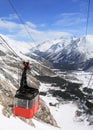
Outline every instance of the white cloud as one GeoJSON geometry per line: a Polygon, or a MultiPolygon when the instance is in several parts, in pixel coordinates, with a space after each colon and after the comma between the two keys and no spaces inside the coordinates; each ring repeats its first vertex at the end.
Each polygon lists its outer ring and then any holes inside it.
{"type": "Polygon", "coordinates": [[[55,25],[59,25],[64,27],[65,26],[73,26],[71,25],[75,26],[80,24],[86,22],[86,18],[83,14],[79,13],[63,13],[59,16],[61,17],[55,22],[55,25]]]}
{"type": "Polygon", "coordinates": [[[71,35],[69,33],[60,31],[56,31],[48,30],[50,31],[42,32],[42,33],[41,37],[42,35],[44,39],[48,40],[52,40],[52,39],[60,37],[64,35],[71,35]]]}
{"type": "Polygon", "coordinates": [[[34,24],[28,21],[25,23],[28,27],[32,28],[36,28],[37,26],[34,24]]]}
{"type": "MultiPolygon", "coordinates": [[[[55,31],[49,30],[45,31],[41,31],[37,29],[37,25],[34,24],[28,21],[25,23],[25,25],[17,23],[16,22],[3,19],[0,19],[0,29],[1,33],[4,32],[6,33],[3,33],[10,37],[16,40],[25,41],[29,41],[39,43],[45,40],[53,39],[56,38],[60,37],[64,34],[68,34],[69,33],[59,31],[55,31]]],[[[44,25],[45,24],[41,25],[44,26],[44,25]]]]}
{"type": "Polygon", "coordinates": [[[6,20],[4,20],[0,19],[0,29],[5,29],[11,32],[12,31],[14,31],[18,29],[22,28],[22,24],[18,24],[14,22],[6,20]]]}
{"type": "Polygon", "coordinates": [[[17,15],[15,14],[9,14],[9,16],[7,17],[3,17],[0,19],[5,20],[10,20],[19,19],[17,15]]]}

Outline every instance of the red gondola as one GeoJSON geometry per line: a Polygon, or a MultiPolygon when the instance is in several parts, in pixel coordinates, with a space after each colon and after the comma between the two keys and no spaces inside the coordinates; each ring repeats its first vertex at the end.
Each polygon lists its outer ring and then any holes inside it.
{"type": "Polygon", "coordinates": [[[26,77],[26,72],[29,67],[29,64],[27,63],[24,64],[24,69],[22,74],[22,78],[20,84],[20,88],[17,92],[15,96],[15,101],[14,110],[14,114],[17,116],[19,116],[27,118],[33,118],[33,117],[37,112],[39,108],[40,101],[39,97],[39,93],[38,89],[32,88],[27,86],[26,77]]]}
{"type": "Polygon", "coordinates": [[[34,89],[36,90],[31,89],[31,92],[29,89],[29,92],[22,93],[18,92],[15,96],[15,100],[14,113],[16,116],[21,116],[27,118],[33,118],[33,117],[37,112],[39,108],[39,94],[38,90],[34,89]]]}

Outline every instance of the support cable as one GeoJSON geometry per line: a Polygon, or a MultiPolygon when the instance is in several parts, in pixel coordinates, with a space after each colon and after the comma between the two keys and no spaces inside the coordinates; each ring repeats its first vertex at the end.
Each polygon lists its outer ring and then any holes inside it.
{"type": "Polygon", "coordinates": [[[9,45],[5,39],[0,35],[0,37],[3,42],[3,43],[8,50],[10,50],[12,54],[16,56],[22,61],[22,58],[13,50],[11,46],[9,46],[9,45]]]}
{"type": "MultiPolygon", "coordinates": [[[[87,7],[87,15],[86,20],[85,33],[85,39],[87,37],[88,31],[89,18],[90,8],[90,0],[88,0],[87,7]]],[[[88,82],[87,87],[88,87],[92,79],[92,73],[88,82]]],[[[85,45],[86,47],[86,44],[85,45]]]]}
{"type": "Polygon", "coordinates": [[[88,0],[88,4],[87,11],[87,17],[86,26],[86,30],[85,33],[87,37],[88,29],[89,18],[90,8],[90,0],[88,0]]]}
{"type": "MultiPolygon", "coordinates": [[[[87,15],[86,28],[86,35],[87,37],[88,29],[89,18],[90,8],[90,0],[88,0],[88,4],[87,11],[87,15]]],[[[89,86],[92,79],[93,74],[91,74],[90,79],[89,79],[87,87],[89,86]]]]}
{"type": "MultiPolygon", "coordinates": [[[[18,55],[17,54],[12,48],[13,47],[10,47],[6,40],[0,35],[0,37],[1,45],[10,51],[11,51],[11,53],[17,57],[22,61],[23,61],[21,57],[18,55]]],[[[20,84],[19,73],[19,61],[18,64],[18,84],[20,84]]],[[[4,59],[3,60],[4,62],[4,59]]]]}
{"type": "Polygon", "coordinates": [[[24,28],[28,35],[32,42],[33,41],[35,43],[36,43],[28,29],[24,22],[22,18],[19,14],[18,12],[11,1],[12,0],[8,0],[9,3],[12,8],[18,17],[21,23],[23,24],[24,28]]]}

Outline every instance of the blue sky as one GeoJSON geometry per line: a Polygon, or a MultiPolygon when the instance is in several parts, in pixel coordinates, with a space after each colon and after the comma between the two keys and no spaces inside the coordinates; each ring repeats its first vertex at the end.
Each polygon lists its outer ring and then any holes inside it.
{"type": "MultiPolygon", "coordinates": [[[[85,35],[85,33],[87,13],[88,0],[0,0],[0,33],[3,34],[4,34],[16,40],[24,41],[29,42],[41,42],[45,40],[57,38],[62,36],[63,35],[69,35],[69,34],[78,36],[85,35]],[[16,10],[18,14],[23,22],[23,23],[20,20],[16,13],[11,6],[9,2],[10,1],[16,10]]],[[[90,10],[89,19],[88,30],[88,34],[93,34],[93,0],[90,0],[90,10]]]]}

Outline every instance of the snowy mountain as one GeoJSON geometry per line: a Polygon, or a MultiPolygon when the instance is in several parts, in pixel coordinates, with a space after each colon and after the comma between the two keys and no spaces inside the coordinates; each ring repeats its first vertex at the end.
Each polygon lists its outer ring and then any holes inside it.
{"type": "MultiPolygon", "coordinates": [[[[81,109],[79,108],[86,104],[82,103],[80,99],[84,100],[85,102],[85,98],[92,100],[93,98],[93,94],[92,96],[93,89],[87,87],[87,90],[86,87],[87,85],[84,84],[84,79],[86,82],[86,77],[85,73],[71,72],[67,71],[63,72],[57,71],[59,70],[50,69],[50,64],[43,58],[33,53],[29,57],[24,54],[25,52],[29,53],[29,49],[24,49],[25,45],[23,45],[23,49],[22,48],[16,48],[16,45],[12,42],[11,47],[15,50],[16,50],[17,55],[13,52],[3,43],[2,39],[1,38],[0,49],[0,116],[0,121],[2,124],[0,127],[1,129],[6,130],[7,128],[17,130],[21,129],[25,130],[36,129],[40,130],[44,129],[55,130],[62,130],[60,129],[68,130],[69,128],[72,130],[80,128],[79,130],[84,130],[82,129],[91,130],[93,129],[92,119],[92,115],[87,114],[87,110],[91,110],[89,108],[85,109],[81,109]],[[29,86],[32,86],[36,88],[39,88],[40,92],[40,108],[38,112],[33,119],[27,119],[20,117],[15,117],[13,113],[14,97],[16,91],[19,87],[19,82],[22,72],[22,62],[23,60],[27,61],[29,60],[31,67],[31,72],[28,73],[28,77],[27,81],[29,86]],[[81,113],[79,117],[78,113],[81,113]],[[82,120],[82,126],[80,120],[82,120]],[[88,124],[92,124],[89,127],[88,124]],[[19,52],[21,51],[19,50],[24,50],[23,51],[19,52]]],[[[73,39],[69,39],[69,43],[67,39],[67,45],[60,45],[63,48],[69,46],[70,42],[73,39]]],[[[53,47],[52,49],[57,49],[55,53],[61,49],[57,47],[53,47]]],[[[60,40],[56,40],[56,42],[60,41],[59,45],[60,44],[61,44],[61,40],[64,38],[60,38],[60,40]]],[[[9,46],[11,41],[10,39],[9,46]]],[[[85,83],[88,84],[88,81],[85,83]]],[[[76,39],[74,36],[74,40],[76,39]]],[[[90,75],[89,75],[87,79],[88,79],[90,75]]]]}
{"type": "Polygon", "coordinates": [[[42,43],[38,45],[32,49],[33,51],[38,50],[41,52],[44,52],[49,50],[52,51],[56,51],[62,49],[59,47],[63,47],[62,48],[67,45],[68,45],[71,39],[69,38],[71,37],[63,36],[58,39],[55,39],[51,41],[49,41],[49,40],[42,43]],[[53,47],[54,46],[56,47],[53,47]]]}
{"type": "MultiPolygon", "coordinates": [[[[13,48],[14,51],[20,54],[20,53],[28,53],[30,49],[31,48],[35,46],[35,44],[34,43],[27,43],[23,41],[15,41],[14,39],[7,37],[6,35],[2,35],[2,34],[0,34],[0,43],[4,43],[4,41],[3,40],[5,40],[5,42],[7,42],[11,48],[13,48]],[[21,52],[19,53],[19,52],[21,52]]],[[[6,46],[7,47],[7,46],[6,46]]]]}
{"type": "Polygon", "coordinates": [[[92,66],[93,62],[93,36],[89,36],[85,37],[79,37],[81,38],[73,37],[62,37],[59,39],[54,40],[50,42],[51,41],[44,42],[44,43],[37,46],[33,49],[30,50],[34,52],[34,53],[39,55],[40,56],[41,56],[47,60],[53,63],[54,67],[59,68],[63,70],[84,70],[88,69],[92,66]],[[43,49],[44,46],[47,49],[43,49]]]}
{"type": "MultiPolygon", "coordinates": [[[[18,55],[17,55],[7,46],[1,38],[0,49],[0,103],[3,107],[2,111],[3,115],[4,115],[9,118],[13,116],[13,112],[14,98],[16,91],[19,88],[20,84],[20,80],[22,73],[22,68],[23,70],[22,64],[23,60],[26,61],[30,60],[29,61],[32,69],[31,68],[31,72],[28,73],[28,77],[27,79],[28,85],[33,87],[34,88],[38,88],[39,90],[40,83],[35,77],[35,75],[53,75],[54,72],[47,67],[42,65],[38,62],[37,61],[26,56],[19,51],[20,49],[16,51],[18,55]]],[[[50,124],[54,126],[57,126],[56,120],[55,120],[50,111],[50,110],[44,101],[41,98],[40,103],[41,101],[39,113],[36,116],[37,121],[38,119],[42,121],[50,124]]],[[[33,120],[30,120],[26,123],[35,125],[32,121],[33,120]]],[[[20,119],[24,120],[26,122],[26,119],[22,118],[20,119]]],[[[22,50],[22,47],[21,48],[22,50]]]]}

